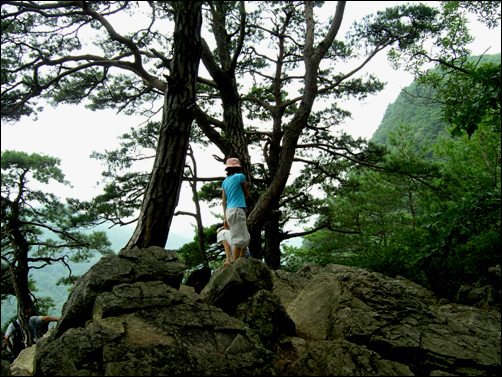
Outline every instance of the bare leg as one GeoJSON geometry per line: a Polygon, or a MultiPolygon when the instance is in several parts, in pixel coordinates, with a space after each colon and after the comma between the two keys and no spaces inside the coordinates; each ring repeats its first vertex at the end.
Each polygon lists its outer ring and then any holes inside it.
{"type": "Polygon", "coordinates": [[[233,262],[235,262],[240,256],[240,248],[234,246],[232,252],[233,250],[233,262]]]}
{"type": "Polygon", "coordinates": [[[233,250],[234,261],[239,258],[244,258],[245,256],[246,251],[247,247],[242,248],[234,247],[233,250]]]}
{"type": "Polygon", "coordinates": [[[225,267],[229,265],[230,265],[231,261],[231,252],[229,244],[224,240],[222,242],[223,246],[224,245],[226,257],[226,262],[222,265],[225,267]]]}

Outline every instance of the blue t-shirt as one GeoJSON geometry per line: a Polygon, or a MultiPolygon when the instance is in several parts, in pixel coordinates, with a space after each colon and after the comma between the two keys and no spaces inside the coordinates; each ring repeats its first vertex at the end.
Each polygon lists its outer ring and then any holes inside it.
{"type": "Polygon", "coordinates": [[[235,207],[246,208],[245,196],[242,187],[242,183],[245,182],[245,177],[242,173],[238,173],[230,176],[226,178],[223,182],[222,187],[225,192],[227,200],[227,205],[226,209],[235,207]]]}

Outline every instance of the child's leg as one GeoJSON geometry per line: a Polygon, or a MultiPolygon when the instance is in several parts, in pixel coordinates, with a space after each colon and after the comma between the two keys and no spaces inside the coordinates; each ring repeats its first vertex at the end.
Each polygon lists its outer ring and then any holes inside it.
{"type": "Polygon", "coordinates": [[[224,245],[226,257],[226,261],[224,264],[225,267],[229,265],[230,265],[231,261],[231,252],[229,244],[228,245],[227,241],[223,240],[222,243],[224,245]]]}
{"type": "Polygon", "coordinates": [[[234,251],[233,253],[234,257],[234,261],[239,258],[244,258],[246,253],[247,247],[241,248],[234,247],[234,251]],[[234,256],[237,255],[236,257],[234,256]]]}
{"type": "Polygon", "coordinates": [[[240,256],[240,248],[236,247],[233,247],[233,262],[235,262],[240,256]]]}

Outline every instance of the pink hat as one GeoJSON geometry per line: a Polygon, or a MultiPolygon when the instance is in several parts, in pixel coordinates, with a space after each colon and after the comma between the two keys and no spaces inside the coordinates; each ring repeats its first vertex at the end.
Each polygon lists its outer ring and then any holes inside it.
{"type": "Polygon", "coordinates": [[[226,169],[232,167],[241,167],[240,162],[237,158],[229,158],[226,162],[226,169]]]}

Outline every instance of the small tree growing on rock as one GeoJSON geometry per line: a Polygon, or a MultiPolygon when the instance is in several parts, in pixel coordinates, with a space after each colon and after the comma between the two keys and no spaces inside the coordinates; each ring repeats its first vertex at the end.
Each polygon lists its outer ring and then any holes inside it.
{"type": "Polygon", "coordinates": [[[28,345],[32,342],[23,310],[32,307],[34,296],[30,289],[28,282],[29,271],[33,268],[39,269],[54,263],[64,263],[71,274],[71,270],[68,261],[77,262],[85,261],[92,257],[95,250],[103,254],[112,254],[111,245],[104,232],[97,231],[87,234],[79,230],[93,224],[82,222],[83,218],[73,209],[72,200],[67,204],[62,203],[55,195],[35,188],[35,181],[42,184],[56,183],[67,184],[59,167],[60,159],[34,153],[30,155],[24,152],[6,151],[1,154],[2,179],[1,188],[1,233],[2,261],[8,268],[8,274],[2,274],[2,295],[7,294],[16,295],[19,321],[23,326],[28,345]]]}

